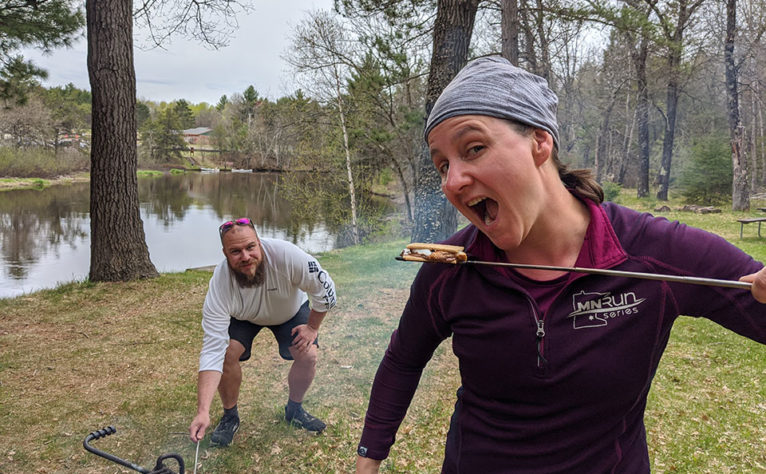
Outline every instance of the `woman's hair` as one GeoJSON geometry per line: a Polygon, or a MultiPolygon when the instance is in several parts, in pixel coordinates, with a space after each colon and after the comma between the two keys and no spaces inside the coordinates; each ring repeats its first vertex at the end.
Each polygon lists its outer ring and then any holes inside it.
{"type": "MultiPolygon", "coordinates": [[[[571,169],[558,158],[558,149],[554,146],[550,157],[557,168],[560,179],[566,187],[575,190],[578,194],[591,200],[598,204],[604,202],[604,194],[603,190],[596,180],[590,169],[571,169]]],[[[523,135],[530,135],[535,129],[535,127],[511,120],[505,119],[515,131],[523,135]]]]}

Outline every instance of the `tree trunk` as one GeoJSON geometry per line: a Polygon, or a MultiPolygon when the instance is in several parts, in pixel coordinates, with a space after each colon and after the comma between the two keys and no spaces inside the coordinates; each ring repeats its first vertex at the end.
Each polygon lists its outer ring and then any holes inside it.
{"type": "Polygon", "coordinates": [[[501,0],[501,46],[502,56],[510,61],[515,66],[519,66],[519,33],[520,27],[519,23],[518,0],[501,0]]]}
{"type": "Polygon", "coordinates": [[[341,77],[337,69],[334,75],[336,91],[336,97],[340,122],[342,131],[347,175],[347,181],[348,185],[351,209],[352,225],[352,233],[355,245],[358,245],[360,241],[358,226],[355,187],[352,167],[351,162],[350,149],[345,117],[340,86],[341,77]]]}
{"type": "MultiPolygon", "coordinates": [[[[618,169],[617,179],[617,183],[621,185],[625,185],[625,175],[627,171],[627,166],[629,162],[630,148],[632,141],[633,133],[637,119],[637,109],[632,115],[632,119],[629,124],[626,120],[625,127],[624,138],[623,138],[621,158],[618,169]]],[[[629,116],[630,104],[630,94],[625,94],[625,116],[629,116]]]]}
{"type": "MultiPolygon", "coordinates": [[[[427,116],[441,92],[467,61],[467,56],[479,0],[439,0],[434,28],[434,37],[430,71],[427,84],[426,107],[427,116]]],[[[418,158],[418,173],[415,192],[415,224],[412,237],[413,241],[433,242],[443,240],[456,231],[457,225],[457,214],[455,209],[446,199],[441,191],[441,179],[432,163],[428,147],[424,145],[418,158]]]]}
{"type": "MultiPolygon", "coordinates": [[[[760,92],[759,81],[755,81],[754,86],[754,99],[757,110],[757,138],[756,142],[760,143],[760,147],[756,148],[754,152],[758,158],[757,161],[759,164],[761,171],[761,179],[759,183],[761,185],[766,183],[766,135],[764,132],[764,122],[762,110],[762,102],[756,98],[760,97],[760,92]]],[[[752,134],[756,135],[755,130],[752,134]]]]}
{"type": "Polygon", "coordinates": [[[754,81],[752,93],[750,95],[750,112],[751,118],[750,122],[751,126],[751,131],[748,135],[749,140],[748,153],[750,159],[749,169],[750,183],[749,188],[753,190],[757,189],[758,164],[757,143],[757,112],[756,105],[757,99],[755,95],[757,92],[757,81],[754,81]]]}
{"type": "Polygon", "coordinates": [[[657,198],[661,200],[668,200],[668,196],[675,134],[675,130],[680,90],[681,65],[684,49],[684,31],[691,23],[691,19],[695,11],[701,4],[701,0],[694,1],[690,6],[687,0],[681,0],[676,3],[677,11],[676,28],[668,38],[670,50],[668,56],[668,77],[666,101],[667,105],[667,110],[661,167],[658,179],[659,183],[657,198]]]}
{"type": "Polygon", "coordinates": [[[89,278],[93,281],[124,281],[157,276],[157,272],[149,257],[139,208],[137,174],[137,134],[135,116],[136,92],[132,42],[132,0],[86,0],[88,55],[87,60],[92,96],[92,127],[90,205],[91,231],[91,256],[89,278]]]}
{"type": "Polygon", "coordinates": [[[750,207],[748,172],[748,166],[745,154],[743,150],[743,141],[744,129],[741,122],[738,95],[738,70],[735,63],[734,50],[734,43],[737,31],[736,22],[736,14],[737,0],[727,0],[727,23],[724,55],[725,61],[725,73],[727,96],[728,120],[730,136],[733,177],[732,190],[732,211],[748,211],[750,207]]]}
{"type": "Polygon", "coordinates": [[[667,112],[664,135],[662,161],[658,179],[659,188],[657,194],[657,199],[667,201],[674,143],[675,127],[677,115],[677,108],[679,96],[679,88],[677,68],[679,68],[680,58],[671,53],[673,57],[669,58],[670,76],[667,86],[667,94],[666,98],[667,106],[667,112]]]}
{"type": "Polygon", "coordinates": [[[549,84],[553,84],[551,70],[551,65],[549,39],[545,29],[545,15],[542,0],[536,0],[536,8],[533,14],[535,21],[537,41],[541,44],[537,53],[540,57],[535,73],[546,79],[549,84]]]}
{"type": "Polygon", "coordinates": [[[645,38],[640,38],[637,50],[634,47],[633,59],[636,70],[637,90],[637,114],[639,150],[639,171],[637,191],[637,197],[647,197],[649,194],[649,160],[650,156],[649,131],[649,102],[647,80],[646,65],[648,53],[648,40],[645,38]]]}
{"type": "Polygon", "coordinates": [[[614,86],[611,92],[609,101],[605,109],[602,113],[603,116],[597,137],[597,140],[594,161],[596,179],[600,184],[604,177],[605,172],[608,167],[608,158],[609,154],[607,154],[605,141],[610,138],[610,124],[611,114],[616,102],[620,88],[614,86]]]}
{"type": "Polygon", "coordinates": [[[524,36],[524,40],[525,52],[524,56],[526,67],[530,72],[537,73],[538,69],[537,55],[534,48],[535,40],[535,35],[533,31],[533,24],[530,23],[531,10],[527,0],[520,0],[519,8],[520,12],[520,23],[524,36]]]}

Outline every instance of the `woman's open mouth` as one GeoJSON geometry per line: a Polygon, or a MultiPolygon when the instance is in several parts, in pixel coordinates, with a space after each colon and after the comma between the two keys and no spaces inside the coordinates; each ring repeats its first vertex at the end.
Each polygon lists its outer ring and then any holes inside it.
{"type": "Polygon", "coordinates": [[[498,203],[492,199],[484,197],[480,197],[472,200],[467,204],[485,225],[489,225],[496,220],[498,212],[498,203]]]}

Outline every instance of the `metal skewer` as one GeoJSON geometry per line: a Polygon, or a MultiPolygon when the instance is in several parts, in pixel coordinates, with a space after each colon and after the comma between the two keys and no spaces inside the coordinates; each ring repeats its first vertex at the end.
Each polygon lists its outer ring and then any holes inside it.
{"type": "Polygon", "coordinates": [[[199,451],[199,447],[200,441],[198,440],[196,444],[195,460],[194,469],[194,474],[197,474],[198,458],[199,451]]]}
{"type": "MultiPolygon", "coordinates": [[[[744,289],[751,290],[752,283],[738,281],[714,279],[708,278],[649,273],[624,271],[581,267],[572,267],[526,264],[472,260],[467,260],[458,264],[462,265],[469,264],[477,265],[500,266],[515,268],[571,272],[642,279],[676,282],[708,286],[713,286],[744,289]]],[[[400,257],[396,257],[397,260],[408,261],[400,257]]]]}

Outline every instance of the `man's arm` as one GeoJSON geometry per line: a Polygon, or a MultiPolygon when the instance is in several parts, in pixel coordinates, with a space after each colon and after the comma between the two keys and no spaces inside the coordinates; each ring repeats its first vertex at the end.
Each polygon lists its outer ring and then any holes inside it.
{"type": "Polygon", "coordinates": [[[193,442],[197,442],[204,438],[206,429],[210,426],[210,408],[222,375],[221,372],[211,370],[199,371],[198,378],[198,390],[197,413],[190,426],[190,437],[193,442]]]}

